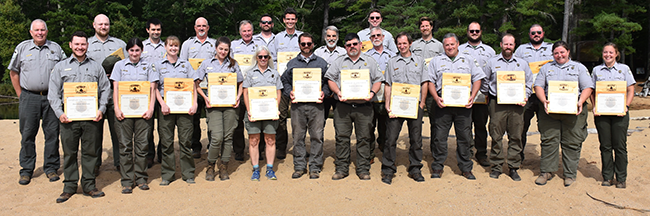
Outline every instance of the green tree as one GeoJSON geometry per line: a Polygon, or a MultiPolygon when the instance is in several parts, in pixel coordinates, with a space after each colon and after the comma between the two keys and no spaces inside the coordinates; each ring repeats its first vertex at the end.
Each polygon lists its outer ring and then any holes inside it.
{"type": "Polygon", "coordinates": [[[0,27],[0,39],[0,61],[2,69],[2,82],[10,82],[8,66],[12,57],[15,48],[20,42],[29,38],[28,30],[30,23],[21,11],[20,6],[11,0],[0,0],[0,27]]]}

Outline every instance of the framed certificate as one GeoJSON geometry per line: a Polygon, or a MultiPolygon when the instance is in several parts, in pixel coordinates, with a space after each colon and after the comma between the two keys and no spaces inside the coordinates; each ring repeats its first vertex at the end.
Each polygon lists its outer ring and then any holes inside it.
{"type": "Polygon", "coordinates": [[[627,81],[596,81],[596,89],[595,104],[596,108],[595,113],[602,115],[625,115],[626,98],[627,88],[627,81]]]}
{"type": "Polygon", "coordinates": [[[476,104],[487,104],[488,98],[488,96],[484,94],[480,91],[478,91],[473,103],[476,104]]]}
{"type": "Polygon", "coordinates": [[[362,48],[361,46],[361,52],[363,52],[364,53],[373,48],[373,46],[372,41],[368,40],[369,41],[363,41],[361,44],[362,48]]]}
{"type": "Polygon", "coordinates": [[[426,58],[428,59],[424,59],[425,63],[425,65],[427,68],[430,63],[432,59],[433,58],[426,58]]]}
{"type": "Polygon", "coordinates": [[[170,107],[170,113],[175,114],[188,114],[190,109],[194,102],[193,97],[194,80],[191,78],[164,78],[165,103],[170,107]]]}
{"type": "Polygon", "coordinates": [[[369,69],[358,69],[354,70],[341,70],[340,78],[341,80],[341,92],[345,100],[362,100],[369,97],[370,89],[370,84],[369,69]]]}
{"type": "Polygon", "coordinates": [[[497,104],[509,104],[526,103],[525,100],[526,89],[525,84],[525,75],[524,71],[497,71],[496,75],[497,77],[497,104]]]}
{"type": "Polygon", "coordinates": [[[287,67],[287,63],[292,59],[297,56],[300,52],[278,52],[277,55],[277,70],[280,75],[283,75],[287,67]]]}
{"type": "Polygon", "coordinates": [[[249,100],[250,110],[251,119],[256,121],[261,120],[270,120],[279,119],[278,111],[277,94],[275,86],[264,86],[262,87],[253,87],[247,88],[249,100]]]}
{"type": "Polygon", "coordinates": [[[249,70],[252,65],[253,55],[251,54],[234,54],[234,59],[236,60],[240,67],[240,69],[243,73],[244,77],[246,74],[245,72],[249,70]]]}
{"type": "Polygon", "coordinates": [[[471,94],[471,74],[449,73],[443,73],[442,86],[442,95],[443,101],[445,106],[454,107],[464,107],[469,101],[471,94]]]}
{"type": "Polygon", "coordinates": [[[98,95],[97,82],[67,82],[63,84],[64,92],[64,111],[67,117],[71,121],[77,121],[94,120],[96,117],[98,108],[98,104],[97,99],[98,95]]]}
{"type": "MultiPolygon", "coordinates": [[[[206,59],[200,58],[189,58],[188,60],[194,70],[196,70],[200,67],[201,63],[206,59]]],[[[203,77],[199,78],[202,80],[199,85],[202,89],[207,89],[208,84],[206,79],[203,77]]]]}
{"type": "Polygon", "coordinates": [[[293,90],[295,99],[293,100],[296,102],[320,102],[321,88],[322,84],[321,80],[322,68],[293,68],[293,90]]]}
{"type": "Polygon", "coordinates": [[[237,96],[237,73],[207,73],[209,86],[208,91],[208,95],[211,107],[232,107],[236,104],[237,96]]]}
{"type": "MultiPolygon", "coordinates": [[[[532,73],[533,73],[533,83],[535,82],[537,75],[542,66],[549,62],[554,61],[552,60],[543,60],[545,61],[530,62],[529,65],[530,68],[532,73]]],[[[534,88],[533,89],[533,93],[535,92],[534,88]]],[[[530,87],[534,87],[535,86],[532,86],[530,87]]]]}
{"type": "Polygon", "coordinates": [[[418,115],[418,107],[420,99],[420,90],[421,90],[419,85],[406,84],[398,83],[393,83],[391,90],[391,99],[390,103],[391,113],[401,118],[417,119],[418,115]]]}
{"type": "Polygon", "coordinates": [[[548,88],[548,112],[558,114],[577,114],[577,104],[579,92],[578,81],[549,81],[548,88]]]}
{"type": "Polygon", "coordinates": [[[151,94],[150,86],[151,86],[149,81],[120,81],[118,85],[119,92],[118,93],[119,96],[118,101],[119,106],[123,113],[125,118],[142,118],[142,115],[148,110],[150,103],[150,98],[151,94]]]}
{"type": "Polygon", "coordinates": [[[119,57],[121,59],[125,59],[124,52],[123,48],[120,48],[118,49],[112,53],[110,54],[109,55],[109,56],[113,55],[119,57]]]}

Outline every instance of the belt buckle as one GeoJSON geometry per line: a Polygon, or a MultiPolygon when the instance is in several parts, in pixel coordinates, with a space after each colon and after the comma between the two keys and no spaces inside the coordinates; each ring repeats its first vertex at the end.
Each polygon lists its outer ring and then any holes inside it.
{"type": "Polygon", "coordinates": [[[358,106],[358,105],[353,103],[349,105],[353,106],[351,107],[353,108],[357,108],[358,106]]]}

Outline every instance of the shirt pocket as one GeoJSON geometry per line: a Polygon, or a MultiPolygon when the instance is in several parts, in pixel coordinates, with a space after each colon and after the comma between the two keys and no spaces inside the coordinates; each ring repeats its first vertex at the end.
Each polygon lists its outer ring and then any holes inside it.
{"type": "Polygon", "coordinates": [[[76,77],[77,77],[77,73],[74,72],[70,70],[71,71],[62,71],[61,73],[61,77],[64,82],[70,82],[75,81],[76,77]]]}

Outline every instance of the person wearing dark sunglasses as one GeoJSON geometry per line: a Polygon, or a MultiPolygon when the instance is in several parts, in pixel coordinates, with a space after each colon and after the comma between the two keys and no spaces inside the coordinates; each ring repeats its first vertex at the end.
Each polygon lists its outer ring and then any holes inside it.
{"type": "Polygon", "coordinates": [[[263,14],[260,19],[260,21],[259,25],[261,29],[261,32],[253,37],[254,40],[257,40],[264,43],[260,43],[268,48],[271,56],[272,55],[275,60],[276,54],[276,48],[275,44],[276,36],[272,31],[274,27],[274,23],[272,18],[270,14],[263,14]]]}
{"type": "MultiPolygon", "coordinates": [[[[375,140],[379,146],[379,150],[383,152],[383,148],[386,140],[386,122],[388,115],[385,108],[384,97],[384,86],[383,82],[380,89],[372,99],[374,112],[370,136],[371,136],[370,153],[371,151],[371,165],[374,161],[375,140]],[[374,130],[377,129],[378,136],[376,138],[375,136],[374,130]]],[[[377,62],[382,73],[385,74],[386,66],[389,59],[396,54],[384,48],[384,39],[383,30],[379,27],[373,27],[371,30],[371,39],[373,48],[364,53],[374,58],[377,62]]]]}
{"type": "MultiPolygon", "coordinates": [[[[374,27],[380,27],[381,23],[383,19],[381,13],[379,9],[374,9],[370,11],[368,18],[369,27],[358,32],[357,34],[360,38],[360,42],[371,41],[371,29],[374,27]]],[[[389,32],[385,30],[381,30],[384,36],[384,47],[394,54],[398,51],[394,41],[393,35],[389,32]]],[[[368,47],[363,51],[366,51],[372,47],[368,47]]]]}

